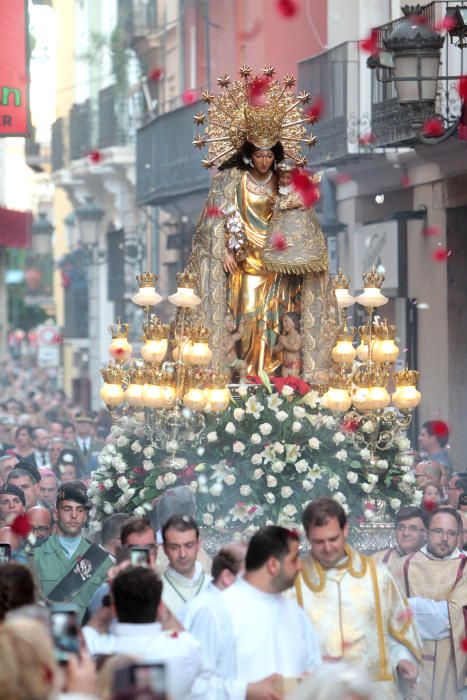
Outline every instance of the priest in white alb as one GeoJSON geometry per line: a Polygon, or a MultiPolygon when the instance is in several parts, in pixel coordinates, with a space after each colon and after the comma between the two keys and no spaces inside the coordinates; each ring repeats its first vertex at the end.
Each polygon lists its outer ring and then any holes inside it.
{"type": "Polygon", "coordinates": [[[331,498],[322,498],[306,506],[302,516],[302,521],[312,548],[311,554],[305,559],[301,572],[296,578],[294,592],[296,600],[305,611],[318,633],[321,653],[324,661],[333,662],[341,660],[365,667],[372,679],[378,683],[378,700],[388,700],[402,696],[416,684],[421,653],[420,642],[411,618],[410,610],[390,572],[386,566],[377,564],[373,559],[357,552],[346,543],[348,528],[344,509],[331,498]]]}
{"type": "Polygon", "coordinates": [[[279,526],[268,526],[258,531],[251,539],[246,556],[244,576],[224,591],[206,607],[197,611],[190,628],[201,644],[203,656],[203,676],[196,681],[192,692],[193,698],[209,698],[213,700],[246,700],[266,697],[272,700],[280,700],[288,690],[294,687],[302,676],[313,671],[321,662],[317,635],[309,619],[296,603],[283,595],[283,591],[291,587],[301,566],[298,536],[294,533],[279,526]],[[204,654],[205,649],[217,650],[215,653],[204,654]]]}

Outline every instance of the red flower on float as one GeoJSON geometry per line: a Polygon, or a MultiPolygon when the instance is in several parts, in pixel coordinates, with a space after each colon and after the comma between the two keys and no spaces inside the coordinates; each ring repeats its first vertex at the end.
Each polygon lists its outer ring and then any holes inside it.
{"type": "Polygon", "coordinates": [[[307,394],[310,390],[310,385],[305,382],[301,378],[293,376],[287,377],[271,377],[271,382],[274,386],[277,392],[281,392],[285,385],[290,387],[300,394],[303,395],[307,394]]]}

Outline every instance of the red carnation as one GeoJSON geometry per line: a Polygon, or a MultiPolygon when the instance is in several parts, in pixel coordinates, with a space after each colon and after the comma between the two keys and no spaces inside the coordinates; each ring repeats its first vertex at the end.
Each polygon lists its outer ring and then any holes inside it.
{"type": "Polygon", "coordinates": [[[369,132],[368,133],[360,135],[358,140],[360,144],[366,146],[370,145],[375,141],[375,137],[373,133],[369,132]]]}
{"type": "Polygon", "coordinates": [[[99,164],[103,160],[103,156],[100,150],[96,149],[92,149],[87,155],[88,158],[91,163],[95,164],[99,164]]]}
{"type": "Polygon", "coordinates": [[[437,31],[445,30],[449,31],[455,27],[457,23],[455,18],[451,16],[445,16],[442,20],[436,23],[433,28],[437,31]]]}
{"type": "Polygon", "coordinates": [[[162,78],[163,74],[163,70],[161,67],[157,67],[153,69],[149,73],[148,77],[150,81],[156,82],[160,80],[162,78]]]}
{"type": "Polygon", "coordinates": [[[270,243],[271,246],[274,250],[281,251],[285,250],[288,246],[285,236],[282,231],[277,231],[271,236],[270,243]]]}
{"type": "Polygon", "coordinates": [[[361,50],[372,55],[378,55],[380,50],[378,44],[378,31],[372,28],[371,33],[368,37],[364,39],[359,42],[361,50]]]}
{"type": "Polygon", "coordinates": [[[425,120],[423,127],[423,135],[431,137],[437,137],[441,136],[444,132],[444,127],[442,122],[439,118],[435,117],[430,119],[425,120]]]}
{"type": "Polygon", "coordinates": [[[182,100],[185,105],[188,105],[194,103],[197,99],[197,95],[195,90],[186,90],[182,95],[182,100]]]}
{"type": "Polygon", "coordinates": [[[209,218],[213,218],[217,217],[221,218],[225,215],[222,209],[218,207],[214,206],[208,206],[206,209],[206,216],[209,218]]]}
{"type": "Polygon", "coordinates": [[[283,17],[288,19],[293,17],[298,13],[299,7],[297,0],[277,0],[276,6],[278,11],[283,17]]]}
{"type": "Polygon", "coordinates": [[[345,433],[349,433],[356,432],[358,429],[360,424],[359,420],[355,419],[350,419],[346,421],[345,421],[341,424],[341,428],[345,433]]]}
{"type": "Polygon", "coordinates": [[[31,533],[31,527],[28,516],[27,514],[18,514],[15,518],[11,524],[11,528],[14,533],[22,537],[25,537],[31,533]]]}
{"type": "Polygon", "coordinates": [[[460,643],[460,648],[463,653],[467,653],[467,638],[463,638],[460,643]]]}
{"type": "Polygon", "coordinates": [[[436,262],[443,262],[447,260],[451,253],[451,251],[446,249],[442,247],[440,247],[433,251],[432,256],[433,260],[436,262]]]}
{"type": "Polygon", "coordinates": [[[434,435],[439,439],[447,439],[449,436],[449,429],[448,425],[445,421],[439,420],[434,420],[431,427],[434,435]]]}
{"type": "Polygon", "coordinates": [[[321,96],[317,96],[313,101],[310,106],[305,115],[309,118],[311,125],[319,121],[324,109],[324,100],[321,96]]]}
{"type": "Polygon", "coordinates": [[[248,86],[247,98],[250,104],[257,107],[261,107],[265,105],[266,101],[266,94],[271,82],[271,77],[267,76],[257,76],[251,80],[248,86]]]}
{"type": "Polygon", "coordinates": [[[291,183],[294,190],[300,194],[303,204],[306,208],[310,208],[320,199],[320,193],[319,186],[311,180],[312,178],[309,173],[297,167],[292,173],[291,183]]]}
{"type": "Polygon", "coordinates": [[[438,503],[435,499],[427,498],[423,500],[423,504],[422,504],[424,512],[431,512],[437,509],[438,505],[438,503]]]}
{"type": "Polygon", "coordinates": [[[459,95],[461,99],[466,100],[467,98],[467,75],[463,75],[460,79],[458,83],[458,89],[459,95]]]}

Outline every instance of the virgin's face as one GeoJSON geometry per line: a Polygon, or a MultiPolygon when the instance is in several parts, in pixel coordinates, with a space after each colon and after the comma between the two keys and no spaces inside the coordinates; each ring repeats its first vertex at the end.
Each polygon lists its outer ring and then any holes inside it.
{"type": "Polygon", "coordinates": [[[269,150],[256,150],[252,155],[252,160],[254,167],[258,172],[262,174],[266,174],[272,168],[274,160],[274,154],[269,150]]]}

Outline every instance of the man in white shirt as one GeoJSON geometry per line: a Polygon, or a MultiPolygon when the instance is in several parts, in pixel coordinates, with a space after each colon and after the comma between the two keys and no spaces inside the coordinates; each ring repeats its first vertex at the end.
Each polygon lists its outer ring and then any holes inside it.
{"type": "Polygon", "coordinates": [[[246,556],[244,577],[237,580],[207,606],[197,611],[189,625],[201,643],[203,654],[203,672],[193,688],[193,697],[217,700],[280,700],[288,689],[304,674],[312,671],[321,661],[317,637],[306,615],[295,602],[286,598],[282,593],[293,585],[296,576],[301,567],[298,536],[293,532],[279,526],[268,526],[258,531],[251,539],[246,556]]]}
{"type": "Polygon", "coordinates": [[[186,700],[191,698],[191,688],[201,668],[201,657],[199,645],[190,633],[163,631],[161,624],[155,621],[161,600],[162,584],[160,579],[154,571],[148,568],[130,566],[118,574],[112,582],[111,588],[114,610],[118,621],[114,627],[114,638],[109,654],[127,654],[138,657],[144,662],[166,664],[168,692],[173,700],[186,700]]]}
{"type": "Polygon", "coordinates": [[[163,589],[162,600],[172,613],[177,616],[180,610],[191,600],[201,593],[207,586],[210,580],[203,570],[202,566],[197,559],[200,548],[199,529],[194,519],[185,515],[172,515],[164,525],[162,531],[164,551],[169,561],[169,565],[162,576],[163,589]]]}

